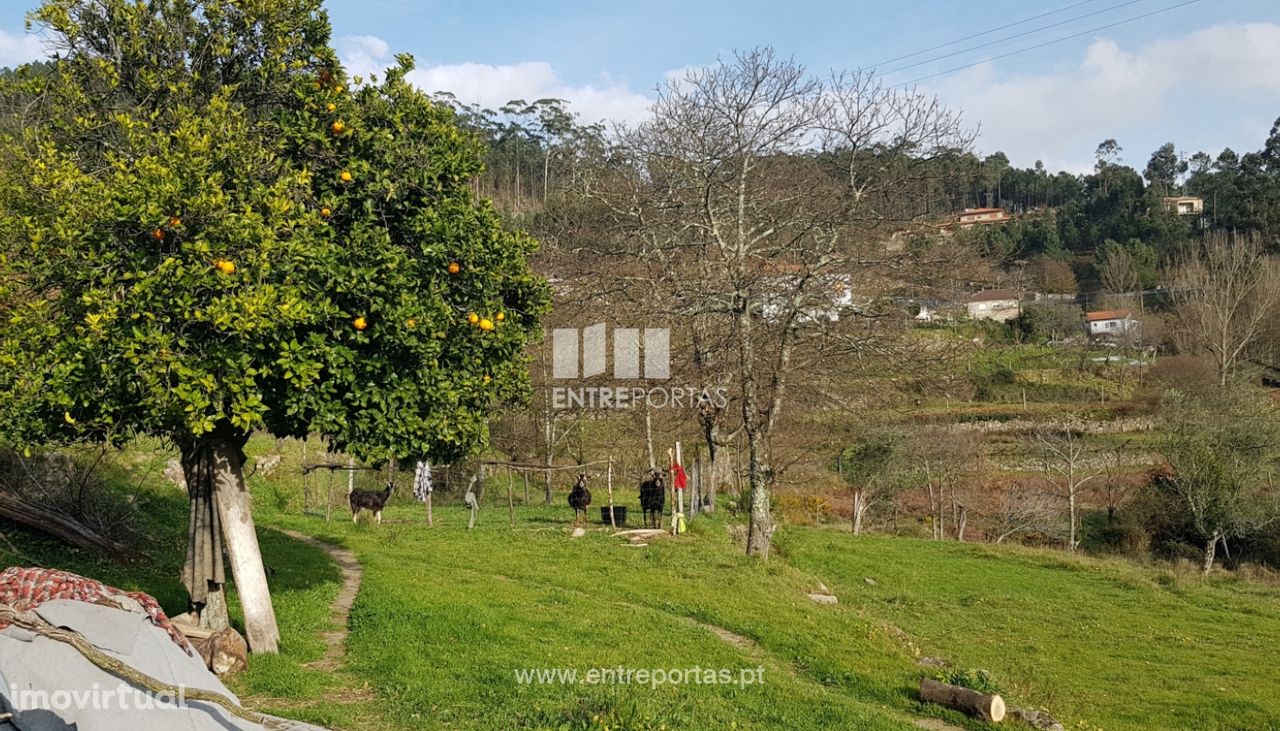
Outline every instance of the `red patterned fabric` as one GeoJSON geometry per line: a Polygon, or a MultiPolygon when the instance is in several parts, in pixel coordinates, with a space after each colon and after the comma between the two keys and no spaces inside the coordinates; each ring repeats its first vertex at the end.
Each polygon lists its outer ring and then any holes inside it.
{"type": "MultiPolygon", "coordinates": [[[[173,641],[190,655],[192,651],[184,635],[174,627],[154,598],[142,592],[126,592],[90,579],[71,573],[52,569],[11,567],[0,573],[0,604],[5,604],[20,612],[29,611],[46,602],[57,600],[71,600],[124,609],[118,600],[125,596],[140,604],[154,625],[167,632],[173,641]]],[[[0,631],[9,626],[0,621],[0,631]]]]}

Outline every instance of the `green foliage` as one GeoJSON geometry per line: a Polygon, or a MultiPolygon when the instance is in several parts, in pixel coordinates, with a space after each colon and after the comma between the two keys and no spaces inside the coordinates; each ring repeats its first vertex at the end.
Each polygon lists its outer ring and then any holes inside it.
{"type": "Polygon", "coordinates": [[[1020,342],[1040,344],[1050,341],[1079,336],[1083,333],[1083,323],[1080,309],[1076,306],[1033,303],[1023,306],[1019,316],[1009,321],[1009,325],[1020,342]]]}
{"type": "Polygon", "coordinates": [[[1168,431],[1160,447],[1174,474],[1164,487],[1180,498],[1188,518],[1204,541],[1247,537],[1280,518],[1280,492],[1276,488],[1280,473],[1280,423],[1273,405],[1264,397],[1245,392],[1235,393],[1221,390],[1194,397],[1172,391],[1166,398],[1163,408],[1168,420],[1168,431]]]}
{"type": "Polygon", "coordinates": [[[971,669],[957,668],[939,674],[936,678],[942,682],[989,694],[998,694],[1003,692],[996,682],[990,672],[982,669],[971,669]]]}
{"type": "Polygon", "coordinates": [[[329,25],[316,0],[277,0],[248,4],[226,0],[151,4],[50,0],[33,16],[72,50],[45,75],[19,74],[5,88],[33,96],[40,120],[0,137],[0,307],[11,307],[0,352],[0,411],[7,435],[25,443],[77,439],[122,441],[132,434],[160,434],[183,443],[214,433],[241,433],[263,427],[281,436],[316,432],[368,459],[427,454],[438,460],[456,459],[485,443],[490,407],[524,397],[527,387],[522,353],[547,305],[545,286],[528,268],[534,241],[505,229],[491,206],[473,197],[469,181],[482,170],[483,146],[458,128],[450,108],[433,103],[404,80],[413,63],[404,56],[381,83],[350,89],[329,43],[329,25]]]}
{"type": "Polygon", "coordinates": [[[904,436],[896,430],[882,429],[872,431],[857,438],[854,444],[842,450],[832,466],[846,483],[853,486],[859,486],[886,479],[893,473],[895,467],[904,456],[902,452],[904,436]]]}

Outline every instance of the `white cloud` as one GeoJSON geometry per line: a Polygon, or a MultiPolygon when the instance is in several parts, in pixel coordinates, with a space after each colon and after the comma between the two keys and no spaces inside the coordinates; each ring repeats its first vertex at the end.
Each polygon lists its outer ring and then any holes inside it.
{"type": "Polygon", "coordinates": [[[38,37],[28,34],[12,34],[0,29],[0,67],[14,67],[40,58],[45,55],[42,43],[38,37]]]}
{"type": "MultiPolygon", "coordinates": [[[[475,103],[495,109],[514,99],[560,98],[570,101],[570,108],[580,114],[585,122],[608,121],[637,122],[645,117],[652,100],[605,76],[596,83],[573,85],[564,81],[549,63],[530,61],[521,63],[496,65],[476,63],[450,64],[416,68],[408,77],[413,84],[429,93],[448,91],[465,103],[475,103]]],[[[339,44],[340,57],[350,73],[368,76],[371,71],[380,71],[392,62],[389,45],[381,39],[371,36],[343,38],[339,44]]]]}
{"type": "MultiPolygon", "coordinates": [[[[1148,145],[1187,134],[1211,137],[1216,125],[1237,134],[1240,106],[1266,105],[1280,95],[1280,25],[1267,23],[1217,25],[1179,37],[1157,40],[1135,50],[1126,50],[1110,39],[1095,39],[1076,65],[1043,75],[1009,73],[991,63],[972,68],[933,86],[945,101],[964,110],[968,119],[982,122],[981,146],[985,152],[1004,150],[1017,165],[1027,165],[1039,158],[1052,168],[1088,169],[1093,162],[1087,158],[1100,140],[1112,137],[1148,145]],[[1171,112],[1191,100],[1199,106],[1196,119],[1182,119],[1171,112]],[[1215,117],[1215,102],[1233,106],[1215,117]]],[[[1140,164],[1136,151],[1127,162],[1140,164]]],[[[1222,145],[1233,140],[1218,139],[1222,145]]]]}
{"type": "Polygon", "coordinates": [[[382,72],[391,62],[390,46],[384,39],[370,35],[350,36],[339,39],[336,45],[346,70],[353,76],[360,76],[367,81],[372,74],[382,72]]]}

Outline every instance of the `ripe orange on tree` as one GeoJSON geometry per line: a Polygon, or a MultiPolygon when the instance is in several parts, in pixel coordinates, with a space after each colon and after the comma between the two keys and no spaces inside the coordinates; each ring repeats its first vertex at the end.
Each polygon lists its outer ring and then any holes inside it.
{"type": "Polygon", "coordinates": [[[340,178],[343,183],[351,183],[354,179],[353,175],[347,170],[343,170],[340,175],[340,178]]]}
{"type": "Polygon", "coordinates": [[[367,327],[367,322],[366,318],[362,316],[357,316],[359,317],[354,318],[353,323],[354,328],[358,331],[364,331],[367,327]]]}
{"type": "Polygon", "coordinates": [[[448,263],[447,270],[450,275],[455,275],[459,273],[461,269],[460,265],[456,261],[448,263]]]}
{"type": "Polygon", "coordinates": [[[227,275],[234,274],[236,270],[236,266],[233,261],[218,259],[213,262],[214,266],[223,274],[227,275]]]}
{"type": "Polygon", "coordinates": [[[332,213],[331,209],[327,207],[323,207],[320,211],[321,216],[325,218],[331,217],[332,213]]]}
{"type": "Polygon", "coordinates": [[[469,313],[467,318],[469,323],[474,325],[479,323],[480,319],[476,313],[469,313]]]}
{"type": "Polygon", "coordinates": [[[162,229],[158,228],[151,233],[153,238],[158,241],[162,241],[165,237],[165,233],[162,229]]]}
{"type": "Polygon", "coordinates": [[[331,126],[332,132],[334,136],[338,136],[342,135],[345,130],[345,123],[341,120],[335,120],[331,126]]]}
{"type": "Polygon", "coordinates": [[[409,318],[406,322],[407,327],[410,329],[416,328],[417,321],[416,318],[409,318]]]}
{"type": "Polygon", "coordinates": [[[495,326],[492,320],[486,318],[480,319],[479,325],[480,329],[484,331],[492,331],[495,326]]]}
{"type": "Polygon", "coordinates": [[[169,220],[169,226],[172,228],[176,228],[181,226],[182,222],[180,218],[176,216],[172,216],[169,220]]]}
{"type": "Polygon", "coordinates": [[[336,111],[336,104],[332,103],[329,103],[326,108],[329,113],[336,111]]]}
{"type": "Polygon", "coordinates": [[[501,312],[498,312],[495,317],[495,319],[499,322],[501,322],[505,320],[505,313],[501,312]]]}

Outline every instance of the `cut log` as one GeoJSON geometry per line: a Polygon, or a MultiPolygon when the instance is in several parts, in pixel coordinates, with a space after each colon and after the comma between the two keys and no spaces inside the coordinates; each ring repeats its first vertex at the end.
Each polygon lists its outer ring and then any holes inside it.
{"type": "Polygon", "coordinates": [[[992,722],[1000,722],[1006,716],[1006,706],[1001,696],[983,693],[967,688],[948,684],[926,678],[921,680],[920,695],[922,701],[932,703],[963,712],[969,716],[992,722]]]}
{"type": "Polygon", "coordinates": [[[128,548],[97,533],[70,517],[32,502],[15,493],[0,489],[0,516],[27,527],[53,536],[72,546],[119,561],[129,560],[133,556],[128,548]]]}

